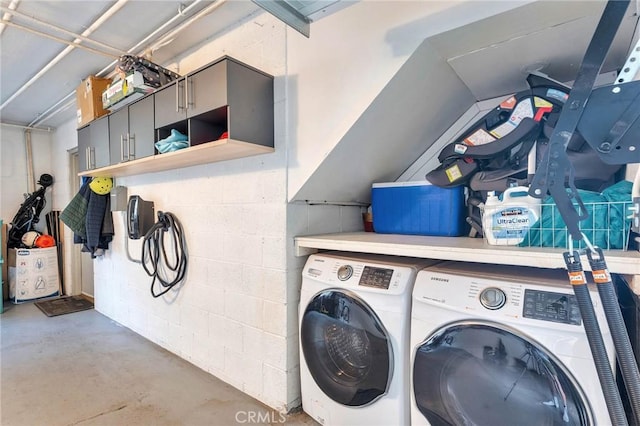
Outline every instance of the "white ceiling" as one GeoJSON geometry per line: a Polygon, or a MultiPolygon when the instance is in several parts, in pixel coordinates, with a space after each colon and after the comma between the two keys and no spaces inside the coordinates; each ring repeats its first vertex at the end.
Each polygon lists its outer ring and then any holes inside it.
{"type": "MultiPolygon", "coordinates": [[[[75,89],[83,79],[90,75],[106,76],[111,73],[118,57],[126,53],[137,55],[152,53],[151,60],[155,63],[162,65],[206,39],[228,30],[263,10],[256,3],[248,0],[207,1],[197,0],[166,0],[68,1],[0,0],[2,23],[0,27],[0,123],[45,128],[54,128],[76,116],[75,89]]],[[[336,0],[325,1],[287,2],[297,10],[301,7],[300,15],[309,21],[319,18],[331,7],[335,7],[336,0]]]]}

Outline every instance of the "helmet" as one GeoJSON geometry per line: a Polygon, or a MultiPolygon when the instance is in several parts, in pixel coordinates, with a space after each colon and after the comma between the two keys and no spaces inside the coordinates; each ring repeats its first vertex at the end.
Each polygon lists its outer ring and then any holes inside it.
{"type": "Polygon", "coordinates": [[[28,231],[22,236],[21,240],[23,244],[29,248],[34,247],[36,241],[40,235],[41,234],[37,231],[28,231]]]}
{"type": "Polygon", "coordinates": [[[101,177],[95,177],[89,184],[90,189],[95,193],[99,195],[104,195],[109,194],[112,188],[113,184],[111,178],[101,177]]]}
{"type": "Polygon", "coordinates": [[[43,234],[36,238],[35,242],[35,246],[39,248],[43,248],[54,247],[56,244],[54,239],[51,235],[43,234]]]}
{"type": "Polygon", "coordinates": [[[53,183],[53,176],[52,176],[49,174],[42,174],[39,179],[37,183],[44,187],[47,187],[52,185],[53,183]]]}

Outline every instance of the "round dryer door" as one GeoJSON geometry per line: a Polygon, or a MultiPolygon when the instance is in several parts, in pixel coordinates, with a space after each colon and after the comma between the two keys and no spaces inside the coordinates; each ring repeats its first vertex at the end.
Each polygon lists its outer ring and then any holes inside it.
{"type": "Polygon", "coordinates": [[[304,357],[311,375],[321,390],[334,401],[347,406],[363,406],[371,403],[386,393],[391,379],[393,356],[391,342],[387,332],[375,312],[361,299],[355,294],[341,290],[329,289],[316,294],[306,308],[301,321],[301,345],[304,357]]]}
{"type": "Polygon", "coordinates": [[[476,322],[458,322],[442,328],[432,335],[417,348],[413,368],[413,390],[417,407],[431,425],[472,425],[512,426],[516,418],[518,426],[569,425],[590,425],[592,418],[582,392],[573,378],[556,357],[540,346],[511,330],[494,323],[476,322]]]}

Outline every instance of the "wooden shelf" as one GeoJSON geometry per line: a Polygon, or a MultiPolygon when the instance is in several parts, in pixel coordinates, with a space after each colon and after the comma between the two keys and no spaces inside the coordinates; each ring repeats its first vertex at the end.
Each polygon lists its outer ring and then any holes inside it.
{"type": "MultiPolygon", "coordinates": [[[[436,259],[509,265],[528,266],[553,269],[566,267],[562,254],[565,249],[541,248],[525,248],[510,246],[491,246],[482,240],[464,237],[436,237],[358,232],[360,233],[343,233],[312,236],[299,236],[295,238],[296,255],[301,256],[311,254],[320,250],[335,250],[436,259]]],[[[613,273],[636,275],[640,275],[640,253],[635,251],[609,250],[604,252],[609,271],[613,273]]],[[[590,269],[587,259],[583,257],[583,266],[586,271],[590,269]]]]}
{"type": "Polygon", "coordinates": [[[162,171],[197,165],[205,164],[251,156],[274,152],[275,148],[231,139],[221,139],[168,153],[160,154],[105,167],[86,171],[78,174],[80,176],[105,177],[121,177],[162,171]]]}

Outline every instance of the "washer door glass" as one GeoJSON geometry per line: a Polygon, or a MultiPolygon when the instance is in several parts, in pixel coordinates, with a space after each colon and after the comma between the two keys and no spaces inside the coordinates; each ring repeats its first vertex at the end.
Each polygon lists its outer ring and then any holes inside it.
{"type": "Polygon", "coordinates": [[[326,395],[338,403],[349,406],[360,406],[370,404],[387,392],[392,372],[392,349],[389,337],[382,323],[370,307],[356,295],[345,291],[328,289],[315,295],[305,310],[301,323],[301,345],[306,363],[315,382],[326,395]]]}
{"type": "Polygon", "coordinates": [[[414,360],[413,373],[413,387],[415,400],[419,409],[432,426],[455,425],[470,425],[513,426],[516,418],[518,426],[575,425],[590,425],[591,416],[578,385],[557,359],[540,346],[493,323],[475,323],[465,322],[450,325],[439,330],[418,347],[414,360]]]}

